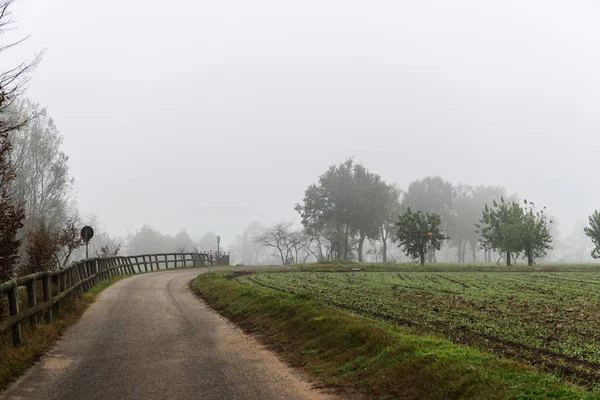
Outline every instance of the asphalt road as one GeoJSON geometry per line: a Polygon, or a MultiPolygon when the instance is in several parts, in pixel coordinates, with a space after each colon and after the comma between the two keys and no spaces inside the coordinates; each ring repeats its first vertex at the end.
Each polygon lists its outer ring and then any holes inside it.
{"type": "Polygon", "coordinates": [[[106,289],[77,324],[70,328],[54,349],[18,381],[0,395],[2,399],[244,399],[325,399],[330,397],[314,389],[295,372],[283,364],[271,353],[253,339],[219,316],[191,294],[188,285],[193,278],[206,270],[188,269],[145,274],[123,280],[106,289]]]}

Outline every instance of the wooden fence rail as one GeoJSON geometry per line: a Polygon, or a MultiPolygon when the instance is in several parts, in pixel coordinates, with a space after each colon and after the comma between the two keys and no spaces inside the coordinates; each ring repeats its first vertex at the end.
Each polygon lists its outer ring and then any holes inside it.
{"type": "Polygon", "coordinates": [[[42,272],[15,278],[0,284],[0,297],[7,294],[8,300],[9,318],[0,321],[0,334],[12,328],[12,339],[15,346],[20,345],[22,340],[21,323],[28,319],[33,327],[38,323],[40,314],[44,314],[47,324],[60,313],[60,302],[76,291],[83,292],[88,290],[102,280],[115,276],[141,273],[173,268],[193,267],[213,264],[213,257],[206,253],[168,253],[166,254],[149,254],[133,256],[120,256],[109,258],[97,258],[80,261],[57,271],[42,272]],[[27,295],[27,307],[20,311],[19,298],[19,287],[26,287],[27,295]],[[36,288],[38,280],[42,282],[42,294],[43,301],[37,304],[36,288]]]}

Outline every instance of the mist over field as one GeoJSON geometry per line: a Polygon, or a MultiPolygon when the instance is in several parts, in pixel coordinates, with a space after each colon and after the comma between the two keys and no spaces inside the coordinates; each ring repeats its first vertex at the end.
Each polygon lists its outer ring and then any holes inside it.
{"type": "MultiPolygon", "coordinates": [[[[412,182],[437,175],[457,188],[461,185],[501,187],[509,198],[532,201],[552,219],[552,248],[542,261],[591,262],[592,243],[582,231],[593,211],[600,207],[600,188],[596,183],[596,156],[600,150],[600,79],[597,73],[600,62],[599,3],[591,1],[563,2],[537,0],[426,2],[296,1],[292,2],[227,0],[218,2],[114,0],[93,3],[70,0],[18,0],[11,9],[18,28],[5,33],[8,41],[30,35],[29,39],[2,55],[6,68],[30,59],[45,48],[43,59],[31,75],[25,96],[46,109],[63,141],[58,148],[68,157],[69,209],[77,209],[83,222],[92,223],[105,238],[94,246],[120,243],[130,251],[149,251],[161,246],[173,252],[179,246],[216,251],[216,235],[222,236],[222,248],[233,253],[232,263],[281,263],[280,257],[254,241],[265,229],[281,221],[292,221],[291,230],[301,230],[303,217],[293,208],[304,200],[306,189],[330,168],[351,158],[401,191],[400,203],[412,182]],[[135,248],[133,238],[142,231],[153,237],[135,248]]],[[[365,236],[364,260],[381,261],[381,241],[365,236]]],[[[456,262],[459,243],[444,243],[435,261],[456,262]]],[[[394,261],[408,260],[393,242],[387,248],[394,261]]],[[[357,259],[357,243],[349,243],[351,257],[357,259]]],[[[484,252],[477,249],[476,259],[484,262],[484,252]]],[[[472,260],[469,246],[463,261],[472,260]]]]}
{"type": "Polygon", "coordinates": [[[599,1],[485,0],[425,1],[291,0],[147,1],[0,0],[0,397],[20,398],[331,399],[337,398],[486,399],[600,399],[600,186],[597,181],[600,146],[600,5],[599,1]]]}

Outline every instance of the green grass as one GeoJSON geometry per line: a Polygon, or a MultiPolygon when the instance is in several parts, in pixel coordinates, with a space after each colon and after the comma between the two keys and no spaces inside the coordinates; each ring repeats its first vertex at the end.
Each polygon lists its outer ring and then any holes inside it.
{"type": "Polygon", "coordinates": [[[49,324],[43,323],[43,319],[36,327],[32,328],[26,323],[22,324],[23,339],[21,347],[13,347],[10,331],[0,335],[0,391],[4,389],[21,375],[44,355],[47,351],[51,349],[67,328],[77,322],[84,312],[94,301],[100,292],[112,284],[129,276],[125,275],[111,278],[100,282],[88,291],[80,295],[74,295],[61,303],[59,318],[54,318],[53,322],[49,324]]]}
{"type": "Polygon", "coordinates": [[[519,273],[511,272],[367,272],[339,273],[327,272],[267,273],[238,278],[240,283],[262,286],[295,294],[300,294],[329,305],[363,315],[378,318],[425,332],[441,335],[457,343],[467,344],[503,356],[527,361],[566,376],[580,383],[592,386],[600,382],[600,294],[600,273],[596,270],[573,270],[569,272],[532,271],[519,273]]]}
{"type": "MultiPolygon", "coordinates": [[[[312,293],[293,293],[271,289],[246,281],[250,275],[239,273],[221,273],[201,274],[192,284],[193,290],[217,310],[249,331],[257,332],[261,340],[275,348],[292,364],[312,374],[328,387],[349,395],[355,394],[369,398],[448,399],[470,398],[475,399],[600,399],[599,393],[574,386],[554,375],[541,373],[533,368],[514,361],[499,359],[490,354],[434,336],[420,334],[414,329],[329,307],[320,301],[311,300],[312,293]]],[[[330,274],[332,279],[347,274],[330,274]]],[[[264,276],[259,274],[250,277],[264,276]]]]}

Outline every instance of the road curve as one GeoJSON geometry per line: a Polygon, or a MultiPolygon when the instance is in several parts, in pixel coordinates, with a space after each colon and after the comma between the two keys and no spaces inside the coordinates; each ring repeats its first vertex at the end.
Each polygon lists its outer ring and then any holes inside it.
{"type": "Polygon", "coordinates": [[[245,399],[327,399],[331,397],[314,389],[261,345],[215,313],[193,296],[188,287],[190,280],[207,269],[187,269],[138,275],[119,282],[106,289],[84,315],[79,322],[69,329],[53,350],[21,378],[0,395],[1,399],[245,399]]]}

